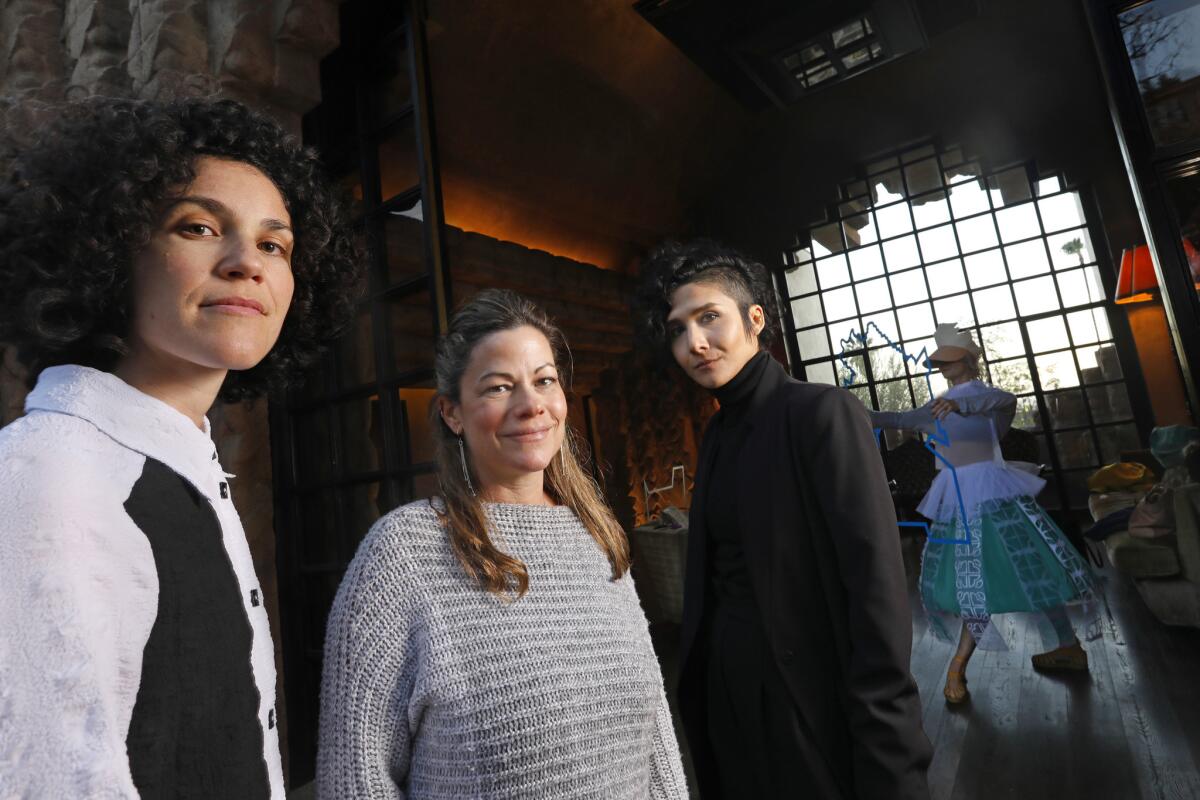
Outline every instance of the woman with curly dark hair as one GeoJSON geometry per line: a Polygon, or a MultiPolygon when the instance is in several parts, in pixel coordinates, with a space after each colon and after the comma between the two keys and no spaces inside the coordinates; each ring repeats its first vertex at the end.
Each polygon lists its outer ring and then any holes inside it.
{"type": "Polygon", "coordinates": [[[284,791],[274,707],[276,675],[268,622],[248,546],[204,416],[216,399],[241,400],[281,387],[315,358],[350,313],[359,279],[357,250],[337,200],[321,178],[317,157],[267,119],[232,101],[188,100],[170,103],[99,99],[35,110],[43,125],[5,131],[8,171],[0,187],[0,339],[14,346],[36,384],[26,402],[26,415],[0,432],[0,717],[0,795],[48,797],[139,796],[282,798],[284,791]]]}
{"type": "Polygon", "coordinates": [[[662,245],[644,262],[637,304],[642,342],[674,360],[693,381],[713,392],[721,407],[708,426],[700,451],[690,516],[679,690],[681,712],[703,798],[784,797],[909,800],[928,797],[925,772],[931,751],[921,725],[918,693],[909,671],[911,625],[896,521],[879,454],[862,403],[842,389],[792,380],[768,351],[776,298],[765,268],[742,255],[707,240],[662,245]]]}

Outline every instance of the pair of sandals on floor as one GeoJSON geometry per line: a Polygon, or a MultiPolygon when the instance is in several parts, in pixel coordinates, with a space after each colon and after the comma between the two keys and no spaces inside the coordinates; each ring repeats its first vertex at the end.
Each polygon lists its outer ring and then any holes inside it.
{"type": "MultiPolygon", "coordinates": [[[[1069,671],[1084,672],[1088,671],[1088,657],[1078,641],[1045,653],[1032,655],[1031,661],[1034,668],[1038,670],[1055,671],[1069,671]]],[[[951,659],[944,690],[945,700],[951,704],[961,704],[969,698],[970,694],[967,688],[967,679],[965,674],[966,664],[970,656],[956,656],[951,659]]]]}

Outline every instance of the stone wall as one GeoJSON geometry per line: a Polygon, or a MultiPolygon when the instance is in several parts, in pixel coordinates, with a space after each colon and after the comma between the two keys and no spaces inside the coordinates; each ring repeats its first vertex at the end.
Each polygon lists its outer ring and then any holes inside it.
{"type": "MultiPolygon", "coordinates": [[[[302,115],[320,101],[319,63],[338,43],[338,0],[104,0],[8,0],[0,6],[0,125],[6,109],[26,101],[51,102],[95,96],[111,96],[165,99],[178,96],[217,95],[235,98],[274,117],[288,130],[299,136],[302,115]]],[[[209,416],[225,470],[236,474],[234,499],[244,524],[274,630],[277,650],[281,641],[277,602],[270,447],[265,401],[243,405],[216,407],[209,416]]],[[[26,389],[23,371],[10,348],[0,348],[0,426],[21,415],[26,389]]],[[[286,733],[280,685],[281,733],[286,733]]]]}

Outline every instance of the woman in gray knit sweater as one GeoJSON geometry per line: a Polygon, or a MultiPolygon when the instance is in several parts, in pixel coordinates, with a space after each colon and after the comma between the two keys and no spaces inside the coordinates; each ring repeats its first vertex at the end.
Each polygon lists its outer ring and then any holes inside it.
{"type": "Polygon", "coordinates": [[[458,311],[438,348],[436,363],[438,398],[434,417],[441,496],[403,506],[378,520],[359,548],[335,599],[326,634],[317,785],[322,798],[668,798],[685,798],[687,791],[658,663],[628,571],[629,559],[625,536],[578,460],[566,418],[570,357],[562,334],[536,306],[512,292],[486,291],[458,311]]]}

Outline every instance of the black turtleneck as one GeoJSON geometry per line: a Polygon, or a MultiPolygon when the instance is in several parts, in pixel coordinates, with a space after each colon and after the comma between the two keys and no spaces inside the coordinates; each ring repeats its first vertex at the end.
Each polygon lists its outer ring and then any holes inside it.
{"type": "Polygon", "coordinates": [[[706,498],[704,509],[710,549],[710,573],[718,604],[727,604],[733,608],[753,612],[753,596],[744,554],[739,501],[736,491],[740,448],[743,441],[742,429],[749,415],[753,395],[771,363],[771,356],[765,350],[752,357],[732,380],[712,391],[722,408],[711,434],[714,438],[713,462],[705,492],[706,498]]]}

